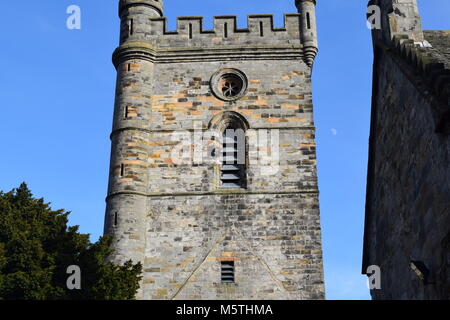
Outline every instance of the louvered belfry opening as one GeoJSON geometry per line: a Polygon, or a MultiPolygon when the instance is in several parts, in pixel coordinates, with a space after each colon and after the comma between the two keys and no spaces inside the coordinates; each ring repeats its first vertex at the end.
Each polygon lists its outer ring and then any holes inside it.
{"type": "Polygon", "coordinates": [[[221,282],[224,283],[234,283],[235,281],[235,268],[234,261],[222,261],[221,264],[221,282]]]}
{"type": "Polygon", "coordinates": [[[236,129],[229,127],[224,131],[223,138],[223,156],[221,173],[222,188],[245,188],[245,132],[241,129],[236,129]]]}

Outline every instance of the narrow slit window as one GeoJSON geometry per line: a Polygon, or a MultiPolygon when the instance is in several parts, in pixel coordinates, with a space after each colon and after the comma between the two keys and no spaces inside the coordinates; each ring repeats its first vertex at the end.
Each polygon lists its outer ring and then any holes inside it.
{"type": "Polygon", "coordinates": [[[264,26],[262,21],[260,21],[260,36],[263,37],[264,35],[264,26]]]}
{"type": "Polygon", "coordinates": [[[306,14],[307,24],[307,28],[310,29],[311,29],[311,27],[310,14],[308,11],[306,14]]]}
{"type": "Polygon", "coordinates": [[[244,179],[245,175],[245,152],[246,148],[245,141],[245,132],[241,129],[229,128],[225,130],[223,136],[222,163],[221,174],[222,188],[229,188],[233,189],[245,187],[244,179]]]}
{"type": "Polygon", "coordinates": [[[192,39],[193,37],[193,29],[192,24],[189,24],[189,39],[192,39]]]}
{"type": "Polygon", "coordinates": [[[131,119],[135,118],[139,116],[138,113],[138,108],[135,106],[129,106],[131,105],[124,107],[124,119],[131,119]]]}
{"type": "Polygon", "coordinates": [[[120,175],[122,178],[124,176],[125,166],[124,164],[121,164],[120,175]]]}
{"type": "Polygon", "coordinates": [[[134,20],[132,19],[130,19],[129,24],[129,31],[130,35],[133,35],[134,31],[134,20]]]}
{"type": "Polygon", "coordinates": [[[228,38],[228,23],[225,23],[224,26],[224,38],[228,38]]]}
{"type": "Polygon", "coordinates": [[[119,213],[115,212],[114,217],[114,226],[116,227],[118,224],[118,214],[119,213]]]}
{"type": "Polygon", "coordinates": [[[225,261],[221,262],[221,282],[224,283],[234,283],[235,281],[235,266],[234,261],[225,261]]]}
{"type": "Polygon", "coordinates": [[[130,72],[131,70],[131,64],[129,64],[131,63],[127,64],[127,71],[130,72]]]}

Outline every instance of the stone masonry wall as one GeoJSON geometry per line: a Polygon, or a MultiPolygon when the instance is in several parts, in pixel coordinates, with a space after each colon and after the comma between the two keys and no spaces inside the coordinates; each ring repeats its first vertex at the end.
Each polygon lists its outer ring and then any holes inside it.
{"type": "Polygon", "coordinates": [[[153,197],[149,199],[149,215],[147,227],[147,243],[151,244],[146,250],[144,289],[146,299],[317,299],[323,298],[323,278],[321,264],[322,255],[321,248],[318,203],[317,195],[307,194],[230,194],[153,197]],[[236,284],[221,283],[220,274],[220,261],[235,260],[236,276],[236,284]]]}
{"type": "Polygon", "coordinates": [[[272,129],[279,129],[280,165],[280,174],[269,176],[260,175],[260,166],[248,166],[249,181],[248,190],[261,192],[279,190],[288,191],[317,190],[317,179],[315,169],[315,153],[314,130],[309,72],[302,61],[248,61],[247,62],[158,64],[154,71],[158,79],[155,83],[152,107],[152,134],[149,149],[150,164],[149,174],[150,184],[148,192],[177,192],[214,191],[217,187],[217,173],[209,164],[174,166],[172,162],[173,138],[179,131],[193,130],[194,122],[200,123],[202,129],[206,130],[213,117],[227,111],[233,111],[242,115],[249,123],[250,129],[256,132],[272,129]],[[218,99],[211,93],[209,81],[212,75],[221,68],[235,68],[245,72],[249,80],[248,93],[238,101],[230,103],[218,99]]]}
{"type": "Polygon", "coordinates": [[[450,152],[450,141],[448,135],[436,133],[436,124],[432,114],[434,99],[419,90],[414,84],[413,70],[394,54],[380,50],[380,54],[377,73],[376,126],[373,133],[376,142],[372,156],[375,166],[371,184],[370,200],[368,207],[371,213],[366,231],[369,236],[367,244],[367,265],[377,265],[381,267],[381,290],[372,290],[373,299],[450,299],[450,270],[450,235],[449,231],[450,219],[450,168],[449,164],[450,152]],[[426,284],[410,268],[410,261],[422,261],[431,272],[426,284]]]}
{"type": "MultiPolygon", "coordinates": [[[[165,19],[161,17],[161,2],[150,0],[122,0],[120,5],[121,29],[120,45],[113,55],[113,61],[118,71],[116,99],[114,114],[110,179],[105,222],[105,233],[114,235],[115,262],[122,263],[129,259],[144,263],[144,276],[137,298],[145,299],[324,299],[322,257],[311,80],[311,66],[317,51],[314,8],[312,3],[305,6],[306,13],[286,15],[284,28],[274,28],[271,15],[249,15],[248,29],[237,29],[234,16],[215,16],[214,30],[203,30],[201,17],[183,17],[178,19],[177,31],[166,31],[165,19]],[[227,115],[239,118],[247,134],[245,187],[238,189],[221,189],[221,163],[204,161],[175,162],[173,152],[181,142],[180,133],[190,138],[207,131],[227,115]],[[247,80],[247,90],[240,99],[233,101],[220,100],[212,91],[212,78],[219,70],[240,70],[247,80]],[[221,283],[221,261],[235,261],[235,283],[221,283]],[[277,138],[276,144],[257,145],[251,136],[277,138]],[[273,162],[261,162],[264,155],[272,155],[273,162]],[[306,14],[311,18],[306,25],[306,14]]],[[[189,141],[189,150],[195,147],[194,141],[189,141]]]]}
{"type": "MultiPolygon", "coordinates": [[[[146,244],[144,266],[143,299],[171,299],[175,298],[196,299],[323,299],[323,278],[319,211],[318,207],[314,125],[312,109],[310,71],[302,61],[283,61],[242,61],[222,63],[185,63],[156,65],[153,69],[155,80],[149,90],[152,94],[151,110],[137,98],[131,98],[126,105],[132,107],[133,113],[129,115],[128,124],[123,124],[124,112],[122,107],[116,110],[116,123],[123,123],[121,129],[149,119],[150,133],[139,133],[124,129],[120,136],[130,135],[123,148],[116,142],[117,156],[125,160],[124,164],[131,164],[148,154],[148,198],[145,222],[146,244]],[[196,120],[204,131],[213,117],[226,111],[236,111],[246,118],[252,131],[279,130],[280,148],[279,170],[274,175],[262,175],[260,165],[248,165],[248,188],[235,195],[219,189],[219,171],[210,164],[190,164],[176,165],[172,163],[173,133],[182,130],[192,131],[196,120]],[[248,94],[236,102],[224,102],[213,96],[209,86],[209,80],[218,68],[236,67],[249,77],[248,94]],[[220,279],[220,259],[232,259],[236,261],[236,284],[221,284],[220,279]]],[[[126,167],[124,175],[120,177],[118,165],[114,185],[129,191],[137,191],[133,186],[143,178],[126,167]]],[[[131,90],[137,84],[131,80],[123,84],[123,90],[131,90]]],[[[136,212],[130,204],[123,206],[121,212],[136,212]]],[[[132,63],[134,70],[144,69],[139,60],[132,63]]],[[[119,226],[131,217],[127,214],[119,220],[119,226]]],[[[142,240],[142,236],[128,230],[124,236],[131,234],[142,240]]],[[[122,70],[133,73],[129,66],[123,66],[122,70]]],[[[117,234],[117,226],[111,231],[117,234]]]]}

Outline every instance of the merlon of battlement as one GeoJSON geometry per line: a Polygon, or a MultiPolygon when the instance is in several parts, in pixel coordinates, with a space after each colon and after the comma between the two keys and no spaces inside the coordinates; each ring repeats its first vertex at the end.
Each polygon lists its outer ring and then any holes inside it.
{"type": "Polygon", "coordinates": [[[149,22],[148,30],[145,30],[145,38],[159,47],[177,47],[182,45],[197,46],[206,46],[226,44],[244,45],[261,44],[270,44],[274,45],[281,44],[301,44],[300,34],[301,28],[300,14],[284,14],[284,26],[280,28],[274,27],[274,16],[269,14],[248,15],[247,28],[238,28],[237,17],[233,15],[214,16],[213,29],[205,30],[203,26],[203,17],[178,17],[177,22],[177,29],[172,31],[167,29],[167,18],[151,18],[149,22]]]}
{"type": "Polygon", "coordinates": [[[203,17],[199,16],[182,16],[177,18],[177,30],[171,31],[167,30],[167,18],[165,17],[150,19],[154,22],[162,22],[163,27],[163,34],[175,34],[185,31],[184,27],[190,23],[197,26],[198,33],[215,33],[223,30],[223,23],[229,23],[230,31],[232,30],[237,33],[246,32],[259,31],[259,22],[262,22],[264,27],[274,32],[281,31],[287,31],[288,25],[293,22],[297,24],[301,14],[293,13],[291,14],[284,14],[284,26],[280,28],[276,28],[274,25],[274,18],[272,14],[256,14],[247,16],[247,28],[238,28],[237,16],[233,15],[222,15],[214,16],[214,29],[203,29],[203,17]]]}

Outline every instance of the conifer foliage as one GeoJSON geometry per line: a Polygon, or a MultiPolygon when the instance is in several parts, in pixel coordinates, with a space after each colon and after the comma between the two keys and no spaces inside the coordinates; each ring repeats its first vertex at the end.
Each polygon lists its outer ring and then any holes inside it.
{"type": "Polygon", "coordinates": [[[78,226],[67,226],[69,213],[64,210],[55,211],[42,199],[35,199],[25,183],[19,187],[7,193],[0,192],[0,299],[41,300],[121,300],[134,299],[141,278],[142,266],[129,261],[122,266],[118,266],[106,260],[113,253],[110,248],[112,239],[108,237],[102,237],[95,243],[91,243],[87,234],[78,233],[78,226]],[[67,272],[67,267],[77,265],[81,271],[81,289],[70,290],[67,285],[67,279],[71,276],[67,272]]]}

